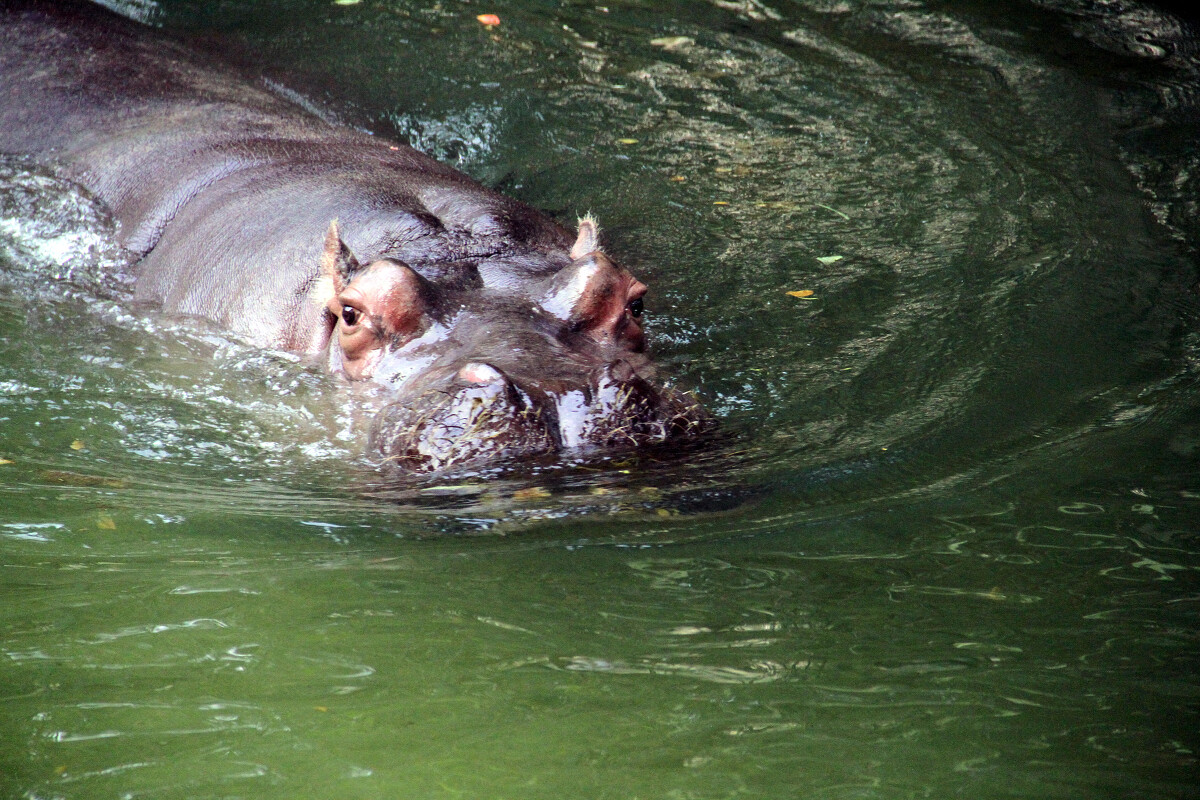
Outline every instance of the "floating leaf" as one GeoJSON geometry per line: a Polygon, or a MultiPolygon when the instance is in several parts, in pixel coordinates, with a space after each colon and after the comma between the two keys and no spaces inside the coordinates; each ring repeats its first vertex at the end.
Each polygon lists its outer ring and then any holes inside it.
{"type": "Polygon", "coordinates": [[[102,530],[116,530],[116,524],[113,518],[109,515],[105,513],[100,513],[97,517],[97,527],[102,530]]]}
{"type": "Polygon", "coordinates": [[[548,498],[552,495],[547,489],[540,487],[529,488],[518,490],[513,494],[514,499],[519,500],[542,499],[548,498]]]}
{"type": "Polygon", "coordinates": [[[725,201],[715,201],[714,200],[713,205],[722,206],[726,206],[730,205],[729,202],[725,201]]]}
{"type": "Polygon", "coordinates": [[[79,451],[85,449],[86,447],[85,443],[81,440],[77,439],[70,444],[70,448],[74,450],[79,451]]]}
{"type": "Polygon", "coordinates": [[[334,5],[344,6],[348,6],[360,4],[361,0],[334,0],[334,5]]]}
{"type": "Polygon", "coordinates": [[[49,482],[73,486],[114,488],[115,489],[127,488],[128,482],[121,478],[112,478],[81,474],[68,471],[46,470],[40,473],[43,479],[49,482]]]}
{"type": "Polygon", "coordinates": [[[8,459],[2,458],[0,458],[0,465],[10,465],[16,462],[13,461],[8,459]]]}
{"type": "Polygon", "coordinates": [[[469,483],[465,484],[440,485],[427,487],[420,490],[423,493],[438,493],[461,494],[484,490],[485,485],[480,483],[469,483]]]}
{"type": "Polygon", "coordinates": [[[814,290],[799,290],[795,291],[788,291],[786,294],[793,297],[805,299],[812,299],[815,294],[814,290]]]}
{"type": "Polygon", "coordinates": [[[628,145],[637,144],[639,140],[634,138],[622,138],[617,140],[617,143],[624,145],[628,145]]]}
{"type": "Polygon", "coordinates": [[[670,177],[670,181],[675,182],[683,182],[687,180],[686,176],[679,175],[670,177]]]}
{"type": "Polygon", "coordinates": [[[667,37],[661,37],[650,40],[651,45],[662,48],[669,51],[682,49],[690,46],[695,43],[691,37],[683,36],[669,36],[667,37]]]}
{"type": "Polygon", "coordinates": [[[481,14],[476,17],[477,21],[487,27],[492,27],[500,25],[501,21],[498,15],[494,14],[481,14]]]}
{"type": "Polygon", "coordinates": [[[839,255],[829,255],[831,256],[817,257],[816,260],[827,267],[843,259],[843,256],[839,255]]]}

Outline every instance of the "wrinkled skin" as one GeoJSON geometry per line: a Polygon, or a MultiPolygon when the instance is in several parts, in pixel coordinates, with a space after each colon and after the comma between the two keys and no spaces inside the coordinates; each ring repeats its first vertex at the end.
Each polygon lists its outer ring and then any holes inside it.
{"type": "Polygon", "coordinates": [[[693,398],[658,384],[646,354],[641,318],[645,286],[602,252],[596,222],[585,217],[575,232],[409,148],[326,122],[232,70],[211,65],[194,52],[103,10],[66,1],[8,0],[0,11],[0,152],[26,154],[86,188],[109,207],[130,258],[135,301],[169,313],[207,317],[252,343],[325,357],[335,375],[386,386],[390,399],[372,426],[368,450],[388,464],[411,472],[491,460],[649,444],[696,433],[707,419],[693,398]]]}

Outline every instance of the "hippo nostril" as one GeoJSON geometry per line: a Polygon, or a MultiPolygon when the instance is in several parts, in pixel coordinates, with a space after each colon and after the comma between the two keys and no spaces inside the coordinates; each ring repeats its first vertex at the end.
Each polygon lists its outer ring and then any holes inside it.
{"type": "Polygon", "coordinates": [[[633,380],[637,375],[635,369],[626,361],[618,361],[609,365],[606,370],[606,374],[610,380],[623,383],[633,380]]]}
{"type": "Polygon", "coordinates": [[[484,363],[472,362],[459,369],[457,375],[460,380],[469,384],[480,386],[505,382],[505,377],[500,371],[488,364],[484,363]]]}

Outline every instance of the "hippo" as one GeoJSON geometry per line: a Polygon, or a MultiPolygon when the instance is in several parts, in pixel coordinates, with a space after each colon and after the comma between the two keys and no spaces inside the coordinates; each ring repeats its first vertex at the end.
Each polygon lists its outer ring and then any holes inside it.
{"type": "Polygon", "coordinates": [[[132,302],[171,314],[206,318],[253,345],[296,352],[322,360],[341,379],[377,384],[386,398],[370,426],[366,454],[388,468],[413,473],[546,456],[571,458],[693,437],[710,422],[695,397],[657,380],[641,324],[646,287],[602,250],[597,220],[585,215],[574,231],[399,142],[338,124],[267,84],[103,8],[69,0],[7,0],[0,12],[0,152],[25,156],[86,190],[109,210],[128,263],[132,302]]]}

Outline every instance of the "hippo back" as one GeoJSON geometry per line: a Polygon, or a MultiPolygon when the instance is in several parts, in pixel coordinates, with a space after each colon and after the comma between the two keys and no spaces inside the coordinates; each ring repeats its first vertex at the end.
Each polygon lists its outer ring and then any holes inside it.
{"type": "Polygon", "coordinates": [[[0,13],[0,152],[31,154],[84,187],[107,205],[117,223],[120,241],[136,261],[136,298],[170,312],[208,317],[258,345],[307,350],[322,307],[308,296],[317,282],[323,234],[331,219],[340,218],[348,245],[366,261],[386,256],[404,261],[429,278],[512,290],[528,279],[551,274],[567,264],[571,233],[526,205],[489,190],[419,152],[325,120],[232,69],[208,64],[190,49],[85,3],[13,0],[0,13]]]}

